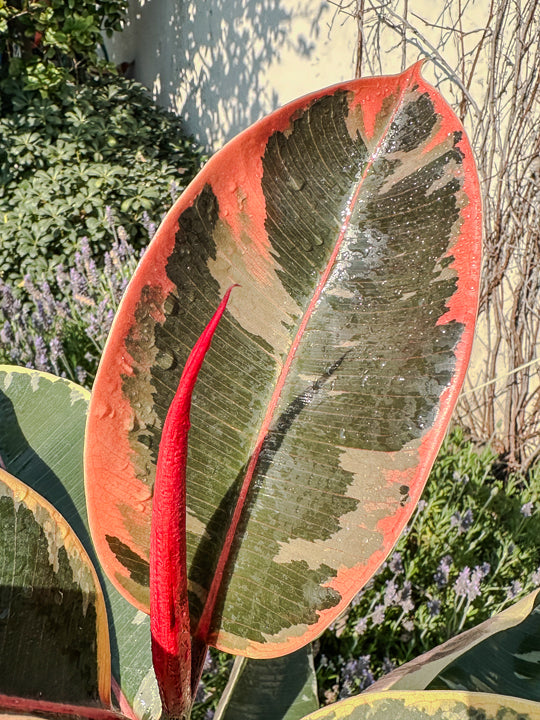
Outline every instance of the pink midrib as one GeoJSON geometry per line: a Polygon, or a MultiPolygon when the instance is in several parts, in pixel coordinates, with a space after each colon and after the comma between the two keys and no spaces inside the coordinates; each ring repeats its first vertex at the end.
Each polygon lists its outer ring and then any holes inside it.
{"type": "Polygon", "coordinates": [[[332,270],[347,231],[353,211],[368,173],[380,153],[388,131],[401,106],[404,95],[409,86],[410,77],[408,77],[399,95],[391,115],[367,163],[354,193],[349,202],[344,220],[333,251],[316,287],[312,298],[305,312],[277,381],[251,457],[225,539],[203,610],[193,637],[209,645],[211,625],[218,595],[241,517],[247,498],[263,444],[268,432],[285,383],[297,350],[307,326],[332,270]]]}

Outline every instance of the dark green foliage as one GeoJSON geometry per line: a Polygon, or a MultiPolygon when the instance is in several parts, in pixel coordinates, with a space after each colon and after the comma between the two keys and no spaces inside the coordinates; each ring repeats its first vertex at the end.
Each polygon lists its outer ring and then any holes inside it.
{"type": "Polygon", "coordinates": [[[0,118],[0,274],[6,280],[16,281],[29,271],[35,279],[43,273],[54,279],[53,267],[62,261],[66,267],[73,265],[72,258],[80,239],[87,236],[93,252],[103,253],[111,243],[109,230],[111,213],[124,228],[132,245],[138,249],[147,243],[148,236],[143,226],[146,217],[159,218],[171,204],[171,183],[173,197],[182,187],[175,184],[191,179],[200,167],[201,157],[199,149],[186,137],[176,116],[157,107],[142,86],[110,73],[88,77],[84,84],[67,83],[59,90],[44,96],[34,92],[19,90],[10,97],[11,109],[0,118]]]}
{"type": "Polygon", "coordinates": [[[102,32],[109,34],[120,29],[127,6],[127,0],[4,0],[0,5],[0,90],[7,98],[16,89],[37,90],[45,94],[62,83],[81,76],[87,68],[100,64],[97,51],[102,43],[102,32]]]}

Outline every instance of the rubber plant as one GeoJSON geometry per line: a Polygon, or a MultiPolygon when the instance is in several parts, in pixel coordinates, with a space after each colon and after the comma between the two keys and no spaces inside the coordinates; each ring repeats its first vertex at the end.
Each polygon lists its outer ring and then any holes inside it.
{"type": "MultiPolygon", "coordinates": [[[[461,124],[438,93],[421,78],[419,63],[400,75],[351,81],[299,99],[255,124],[215,155],[169,213],[144,256],[116,316],[90,400],[85,441],[86,508],[98,566],[132,609],[132,626],[148,628],[146,614],[151,611],[152,653],[164,718],[189,718],[208,645],[251,659],[238,678],[260,671],[260,661],[277,658],[293,653],[309,668],[303,648],[337,617],[385,559],[411,515],[442,440],[465,373],[472,343],[480,263],[480,195],[472,154],[461,124]]],[[[361,717],[365,709],[393,718],[442,716],[469,717],[476,706],[488,718],[498,711],[537,714],[535,704],[452,693],[447,697],[392,689],[381,705],[376,695],[315,712],[314,717],[361,717]]],[[[114,708],[141,718],[154,701],[139,698],[148,673],[135,693],[125,689],[132,670],[117,651],[114,708]]],[[[113,713],[106,690],[93,690],[72,709],[64,709],[59,695],[52,710],[18,699],[18,709],[93,717],[97,707],[113,713]]],[[[219,711],[222,718],[243,705],[238,682],[219,711]]],[[[292,718],[293,701],[272,717],[292,718]]],[[[256,702],[249,712],[235,711],[245,717],[263,717],[256,702]]],[[[108,623],[113,637],[119,616],[111,612],[108,623]]]]}

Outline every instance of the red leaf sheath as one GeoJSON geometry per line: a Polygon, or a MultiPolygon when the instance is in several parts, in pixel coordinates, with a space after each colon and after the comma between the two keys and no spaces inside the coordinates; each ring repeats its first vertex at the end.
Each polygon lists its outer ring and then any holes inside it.
{"type": "Polygon", "coordinates": [[[191,683],[191,641],[186,568],[186,472],[189,419],[192,394],[198,374],[214,333],[226,307],[233,285],[225,295],[218,308],[188,357],[174,398],[170,406],[163,429],[158,456],[152,511],[150,557],[150,606],[153,662],[165,715],[171,717],[188,719],[192,702],[191,683]]]}

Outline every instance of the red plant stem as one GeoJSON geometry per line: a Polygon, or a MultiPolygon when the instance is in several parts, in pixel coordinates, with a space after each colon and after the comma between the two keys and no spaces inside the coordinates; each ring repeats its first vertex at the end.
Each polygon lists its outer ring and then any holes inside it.
{"type": "MultiPolygon", "coordinates": [[[[185,720],[189,718],[192,702],[196,688],[191,689],[191,639],[186,566],[186,473],[189,421],[192,394],[198,374],[214,333],[227,305],[233,285],[225,295],[218,308],[188,357],[174,398],[169,408],[163,429],[158,456],[152,511],[150,557],[150,607],[153,663],[162,701],[164,716],[185,720]]],[[[195,657],[194,680],[199,678],[201,662],[206,653],[206,646],[196,648],[195,657]]]]}
{"type": "Polygon", "coordinates": [[[60,718],[65,715],[68,720],[73,720],[73,718],[86,718],[89,720],[127,720],[126,717],[110,708],[103,707],[87,706],[28,698],[22,698],[0,694],[0,715],[11,712],[13,718],[17,715],[28,716],[34,713],[41,714],[46,717],[49,716],[60,718]]]}

